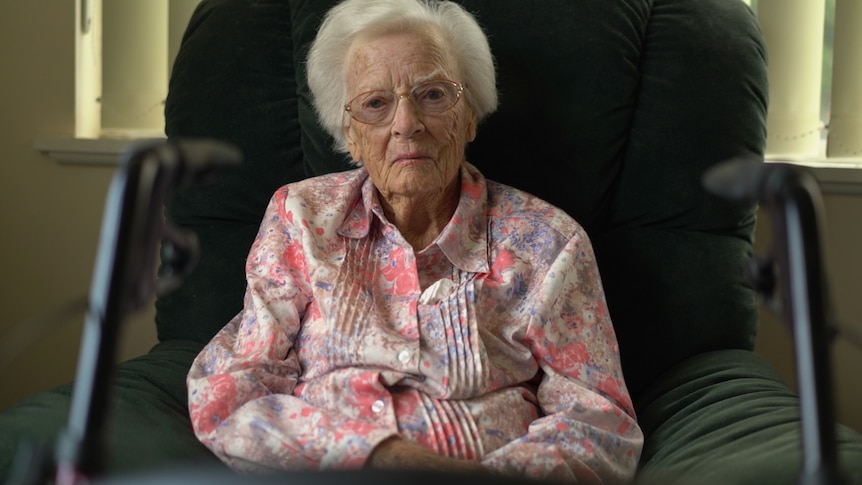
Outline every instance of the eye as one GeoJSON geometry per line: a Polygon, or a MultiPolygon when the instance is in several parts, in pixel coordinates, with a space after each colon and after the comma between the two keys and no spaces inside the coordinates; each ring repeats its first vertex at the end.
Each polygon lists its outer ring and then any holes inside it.
{"type": "Polygon", "coordinates": [[[436,101],[441,99],[446,96],[446,92],[438,87],[434,87],[428,90],[425,94],[425,98],[432,101],[436,101]]]}
{"type": "Polygon", "coordinates": [[[458,100],[458,94],[456,86],[453,83],[434,81],[416,87],[412,94],[415,101],[422,109],[427,114],[438,114],[446,111],[452,107],[458,100]]]}
{"type": "Polygon", "coordinates": [[[391,97],[381,94],[371,94],[362,100],[361,107],[363,111],[371,112],[382,111],[386,110],[391,103],[391,97]]]}
{"type": "Polygon", "coordinates": [[[415,94],[415,98],[422,104],[431,104],[431,105],[444,103],[446,98],[448,97],[448,93],[442,85],[436,84],[421,86],[415,94]]]}
{"type": "Polygon", "coordinates": [[[345,109],[350,112],[351,117],[359,122],[371,124],[376,124],[386,119],[391,115],[398,99],[394,93],[384,90],[375,90],[365,92],[356,96],[346,105],[345,109]]]}

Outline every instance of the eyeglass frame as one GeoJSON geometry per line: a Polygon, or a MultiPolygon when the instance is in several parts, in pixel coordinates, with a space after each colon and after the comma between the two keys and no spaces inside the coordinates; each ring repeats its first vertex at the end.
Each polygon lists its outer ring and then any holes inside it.
{"type": "Polygon", "coordinates": [[[366,91],[358,94],[345,103],[344,108],[345,113],[352,119],[358,122],[372,126],[379,126],[391,122],[397,109],[398,103],[402,98],[409,98],[422,115],[431,116],[439,115],[448,111],[455,107],[458,103],[467,87],[467,85],[450,80],[432,80],[426,81],[411,87],[407,94],[399,94],[393,91],[389,90],[378,89],[366,91]],[[356,117],[355,113],[351,108],[352,103],[361,97],[375,92],[390,93],[394,96],[396,101],[390,113],[379,121],[372,122],[362,120],[356,117]],[[432,113],[426,113],[413,97],[414,92],[419,88],[433,84],[447,84],[456,88],[455,100],[452,105],[438,112],[432,113]]]}

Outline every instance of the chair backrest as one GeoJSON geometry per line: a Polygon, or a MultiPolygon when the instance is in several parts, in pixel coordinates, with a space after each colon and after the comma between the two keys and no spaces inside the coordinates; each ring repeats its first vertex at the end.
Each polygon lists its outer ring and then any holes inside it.
{"type": "MultiPolygon", "coordinates": [[[[487,31],[497,65],[501,108],[480,127],[477,140],[468,148],[468,158],[490,178],[525,189],[566,210],[585,226],[593,242],[620,344],[624,369],[633,397],[663,371],[684,358],[709,350],[753,347],[758,315],[755,295],[746,285],[742,269],[751,249],[756,207],[727,204],[702,191],[701,176],[709,166],[735,156],[762,156],[764,146],[767,93],[765,50],[754,16],[740,0],[462,0],[487,31]]],[[[336,0],[204,0],[194,15],[174,66],[166,109],[168,137],[210,137],[234,143],[246,153],[243,166],[211,186],[179,192],[168,206],[168,216],[179,225],[197,230],[202,240],[203,256],[198,270],[180,291],[156,302],[159,339],[187,339],[204,343],[241,308],[244,288],[244,260],[269,197],[278,186],[300,178],[348,168],[345,159],[331,152],[331,142],[316,122],[303,70],[306,50],[324,13],[336,0]]]]}

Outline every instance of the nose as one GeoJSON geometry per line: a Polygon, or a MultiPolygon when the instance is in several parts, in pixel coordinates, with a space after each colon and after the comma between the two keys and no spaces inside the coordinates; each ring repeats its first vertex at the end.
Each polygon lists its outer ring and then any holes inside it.
{"type": "Polygon", "coordinates": [[[391,129],[394,136],[410,137],[422,132],[425,128],[420,116],[420,114],[415,104],[412,100],[409,95],[401,95],[397,101],[391,129]]]}

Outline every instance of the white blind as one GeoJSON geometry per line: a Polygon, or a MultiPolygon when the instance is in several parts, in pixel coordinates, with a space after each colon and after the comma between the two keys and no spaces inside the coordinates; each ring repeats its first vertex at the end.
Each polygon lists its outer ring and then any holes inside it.
{"type": "Polygon", "coordinates": [[[833,60],[831,109],[828,132],[827,156],[832,157],[862,157],[862,0],[837,0],[835,7],[835,28],[833,42],[833,60]]]}
{"type": "Polygon", "coordinates": [[[103,4],[103,41],[102,48],[103,62],[101,104],[102,108],[102,135],[145,134],[159,134],[162,130],[160,124],[163,120],[162,110],[167,91],[168,67],[168,0],[105,0],[103,4]]]}
{"type": "Polygon", "coordinates": [[[102,36],[101,21],[101,3],[90,0],[80,0],[75,3],[77,34],[75,38],[75,138],[98,138],[101,128],[101,109],[98,101],[101,94],[101,68],[102,64],[101,55],[102,36]]]}
{"type": "Polygon", "coordinates": [[[862,0],[754,0],[749,3],[756,11],[769,52],[770,101],[768,122],[767,157],[805,161],[819,160],[828,157],[830,162],[840,162],[842,158],[859,158],[862,154],[862,24],[862,0]]]}
{"type": "Polygon", "coordinates": [[[767,148],[767,157],[794,157],[817,156],[821,145],[822,122],[820,117],[821,106],[824,23],[825,17],[825,0],[757,0],[757,15],[768,49],[769,102],[767,148]]]}
{"type": "Polygon", "coordinates": [[[87,138],[112,137],[142,137],[163,135],[164,119],[163,113],[170,69],[184,31],[192,12],[200,0],[79,0],[79,11],[82,17],[80,33],[78,37],[76,87],[76,136],[87,138]],[[88,23],[85,19],[88,14],[92,17],[88,23]]]}

